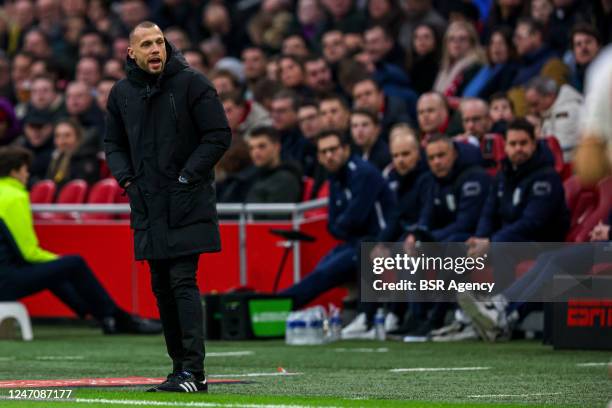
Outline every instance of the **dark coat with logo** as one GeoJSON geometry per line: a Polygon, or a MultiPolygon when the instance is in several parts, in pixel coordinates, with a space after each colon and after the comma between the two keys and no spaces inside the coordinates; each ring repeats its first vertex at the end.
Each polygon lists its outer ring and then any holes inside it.
{"type": "Polygon", "coordinates": [[[385,182],[379,170],[372,165],[356,156],[352,155],[344,166],[336,173],[330,175],[329,216],[328,229],[335,238],[349,242],[355,243],[366,237],[374,237],[386,226],[388,218],[396,203],[395,197],[393,193],[385,182]]]}
{"type": "Polygon", "coordinates": [[[428,231],[436,242],[448,242],[463,241],[475,232],[482,209],[488,194],[491,181],[488,175],[482,167],[482,157],[479,148],[467,143],[453,142],[457,153],[457,158],[449,174],[443,178],[435,178],[427,201],[427,205],[422,211],[419,225],[428,231]]]}
{"type": "Polygon", "coordinates": [[[503,169],[498,174],[490,191],[477,229],[476,236],[481,237],[487,237],[496,242],[556,242],[563,241],[569,226],[569,212],[566,206],[564,190],[561,178],[554,168],[554,159],[545,142],[540,142],[532,157],[520,166],[514,169],[507,157],[503,162],[503,169]]]}
{"type": "Polygon", "coordinates": [[[398,204],[394,208],[390,215],[386,228],[380,232],[376,241],[383,242],[391,242],[399,240],[403,234],[419,220],[422,209],[426,207],[429,194],[433,181],[433,176],[430,172],[424,157],[424,153],[421,153],[421,158],[414,169],[407,174],[402,176],[393,169],[385,178],[391,190],[395,192],[398,204]]]}
{"type": "Polygon", "coordinates": [[[229,147],[231,140],[231,134],[224,111],[213,86],[203,75],[190,68],[180,53],[170,44],[166,43],[167,59],[163,74],[153,76],[140,69],[132,59],[127,59],[127,78],[120,81],[112,88],[108,103],[107,128],[105,138],[105,152],[110,170],[121,186],[131,182],[127,189],[131,208],[131,225],[134,230],[135,255],[137,260],[166,259],[198,253],[219,251],[221,247],[215,201],[214,166],[229,147]],[[179,175],[188,180],[187,184],[178,183],[179,175]]]}

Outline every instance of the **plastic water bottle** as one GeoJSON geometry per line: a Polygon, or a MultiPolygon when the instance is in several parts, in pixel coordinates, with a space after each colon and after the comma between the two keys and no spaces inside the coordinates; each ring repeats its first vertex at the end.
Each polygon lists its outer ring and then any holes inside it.
{"type": "Polygon", "coordinates": [[[384,325],[385,321],[385,314],[383,308],[378,308],[374,318],[375,338],[380,341],[384,341],[386,337],[385,329],[384,325]]]}
{"type": "Polygon", "coordinates": [[[308,314],[307,321],[307,336],[306,334],[308,344],[316,345],[325,343],[324,328],[324,322],[326,319],[326,313],[324,307],[318,306],[306,310],[308,314]]]}
{"type": "Polygon", "coordinates": [[[330,313],[329,326],[328,339],[331,341],[337,341],[341,339],[342,319],[341,321],[340,309],[336,307],[332,304],[330,307],[330,313]]]}
{"type": "Polygon", "coordinates": [[[297,345],[306,344],[307,339],[306,338],[306,322],[304,318],[304,312],[299,311],[290,313],[287,319],[286,326],[286,344],[291,345],[297,345]]]}

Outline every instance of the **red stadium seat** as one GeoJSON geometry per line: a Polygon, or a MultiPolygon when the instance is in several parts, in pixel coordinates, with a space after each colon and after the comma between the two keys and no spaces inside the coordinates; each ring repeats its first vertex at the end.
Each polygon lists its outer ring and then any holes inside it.
{"type": "Polygon", "coordinates": [[[570,230],[566,237],[566,241],[571,242],[588,242],[591,230],[601,221],[606,221],[609,213],[612,208],[612,177],[609,177],[599,182],[597,186],[594,188],[576,186],[577,179],[574,176],[565,182],[566,192],[566,196],[571,213],[571,223],[570,230]]]}
{"type": "MultiPolygon", "coordinates": [[[[314,179],[307,177],[303,177],[303,201],[307,201],[310,199],[314,186],[314,179]]],[[[310,218],[322,216],[327,214],[327,208],[322,208],[318,209],[310,210],[304,213],[304,218],[310,218]]],[[[321,186],[314,199],[324,198],[329,196],[329,182],[325,181],[321,186]]]]}
{"type": "Polygon", "coordinates": [[[546,136],[545,139],[549,148],[553,155],[555,163],[554,167],[557,172],[562,176],[564,175],[565,162],[563,156],[563,151],[560,144],[558,140],[555,136],[546,136]]]}
{"type": "MultiPolygon", "coordinates": [[[[80,204],[84,203],[88,189],[87,183],[83,180],[73,180],[64,185],[60,191],[55,204],[80,204]]],[[[37,217],[37,219],[48,220],[72,220],[77,218],[76,214],[64,213],[40,213],[37,217]]]]}
{"type": "Polygon", "coordinates": [[[42,180],[35,183],[32,187],[30,193],[30,200],[32,204],[48,204],[52,203],[56,192],[56,184],[51,180],[42,180]]]}
{"type": "MultiPolygon", "coordinates": [[[[96,183],[91,190],[87,202],[89,204],[111,204],[115,203],[120,187],[114,178],[106,178],[96,183]]],[[[111,220],[114,218],[114,214],[109,214],[99,213],[95,214],[85,213],[80,218],[84,220],[111,220]]]]}

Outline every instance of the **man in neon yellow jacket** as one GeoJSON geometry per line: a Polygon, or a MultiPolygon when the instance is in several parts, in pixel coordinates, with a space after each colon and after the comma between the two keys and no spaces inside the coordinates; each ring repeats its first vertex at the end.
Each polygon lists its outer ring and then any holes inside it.
{"type": "Polygon", "coordinates": [[[100,322],[104,333],[108,334],[123,333],[133,333],[150,334],[161,332],[161,325],[157,322],[147,320],[131,315],[117,306],[80,256],[59,256],[41,248],[34,230],[28,193],[25,187],[29,176],[28,167],[31,161],[31,153],[23,148],[15,147],[0,148],[0,301],[12,301],[48,289],[81,317],[90,315],[100,322]]]}

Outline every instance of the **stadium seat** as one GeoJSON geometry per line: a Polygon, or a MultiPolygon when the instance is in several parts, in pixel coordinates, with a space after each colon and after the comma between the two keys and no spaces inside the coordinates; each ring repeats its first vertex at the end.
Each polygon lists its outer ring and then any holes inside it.
{"type": "MultiPolygon", "coordinates": [[[[80,204],[84,203],[87,193],[88,188],[87,183],[83,180],[72,180],[65,185],[60,191],[55,204],[80,204]]],[[[77,218],[77,214],[63,213],[40,213],[36,218],[43,220],[50,220],[54,221],[59,220],[73,220],[77,218]]]]}
{"type": "Polygon", "coordinates": [[[33,335],[31,323],[28,312],[24,305],[19,302],[0,302],[0,327],[2,327],[4,322],[8,319],[14,319],[19,325],[23,341],[30,341],[33,339],[33,335]]]}
{"type": "Polygon", "coordinates": [[[32,204],[48,204],[52,203],[56,192],[56,184],[51,180],[42,180],[35,183],[32,187],[30,193],[30,200],[32,204]]]}
{"type": "Polygon", "coordinates": [[[547,144],[553,155],[555,163],[554,167],[557,172],[562,176],[564,175],[565,162],[563,156],[563,151],[560,144],[558,140],[555,136],[548,136],[544,138],[546,140],[547,144]]]}
{"type": "MultiPolygon", "coordinates": [[[[87,204],[111,204],[115,203],[117,195],[120,190],[119,186],[115,179],[111,178],[106,178],[98,182],[92,187],[87,200],[87,204]]],[[[114,214],[110,213],[85,213],[81,215],[81,220],[111,220],[114,218],[114,214]]]]}
{"type": "Polygon", "coordinates": [[[595,188],[582,188],[576,187],[577,179],[572,177],[564,184],[566,187],[566,196],[571,213],[571,221],[570,230],[566,237],[566,241],[571,242],[588,242],[591,230],[601,221],[606,221],[609,213],[612,208],[612,177],[609,177],[599,182],[595,188]]]}

